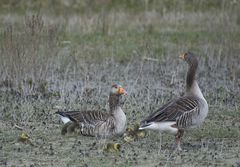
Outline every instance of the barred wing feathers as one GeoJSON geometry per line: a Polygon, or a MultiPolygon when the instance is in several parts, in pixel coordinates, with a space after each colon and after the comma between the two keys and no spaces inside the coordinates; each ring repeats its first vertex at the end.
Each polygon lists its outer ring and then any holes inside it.
{"type": "Polygon", "coordinates": [[[155,112],[142,121],[142,124],[146,124],[152,122],[157,122],[172,121],[176,121],[176,125],[183,128],[192,124],[192,117],[199,114],[199,109],[198,98],[191,96],[184,96],[186,97],[181,97],[177,99],[166,104],[159,109],[155,112]]]}
{"type": "Polygon", "coordinates": [[[70,120],[79,124],[82,135],[93,136],[94,136],[99,133],[97,132],[106,131],[104,132],[111,131],[113,128],[114,130],[114,125],[112,117],[108,113],[104,113],[100,111],[69,111],[65,112],[57,113],[63,116],[68,117],[70,120]]]}

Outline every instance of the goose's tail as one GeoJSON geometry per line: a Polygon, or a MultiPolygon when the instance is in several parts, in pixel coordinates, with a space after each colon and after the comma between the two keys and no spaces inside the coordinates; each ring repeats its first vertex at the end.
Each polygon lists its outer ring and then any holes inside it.
{"type": "Polygon", "coordinates": [[[53,108],[59,111],[55,112],[55,114],[58,114],[63,122],[65,124],[71,121],[71,120],[68,115],[64,112],[61,110],[63,110],[62,107],[56,106],[53,108]]]}

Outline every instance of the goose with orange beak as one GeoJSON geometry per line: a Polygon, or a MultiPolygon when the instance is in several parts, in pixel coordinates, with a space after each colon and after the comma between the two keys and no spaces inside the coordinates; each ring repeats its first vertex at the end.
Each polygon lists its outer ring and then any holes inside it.
{"type": "Polygon", "coordinates": [[[112,136],[121,135],[125,132],[126,128],[127,120],[126,116],[121,107],[120,99],[122,95],[126,95],[127,93],[125,89],[121,86],[117,84],[113,84],[111,88],[109,98],[109,106],[110,110],[109,113],[107,113],[99,111],[71,111],[63,112],[61,111],[55,112],[60,115],[62,120],[65,124],[72,122],[72,125],[74,125],[80,129],[80,133],[83,135],[88,136],[102,136],[107,137],[112,136]]]}
{"type": "Polygon", "coordinates": [[[197,57],[192,53],[188,52],[181,55],[180,54],[180,58],[184,60],[188,65],[188,70],[186,80],[186,88],[185,95],[181,97],[175,99],[167,103],[157,110],[141,121],[140,129],[144,129],[155,130],[160,131],[160,133],[167,133],[175,135],[177,148],[177,149],[181,151],[180,140],[183,135],[184,131],[191,128],[199,126],[203,123],[208,113],[208,104],[203,95],[198,85],[196,78],[196,71],[198,66],[198,62],[197,57]]]}

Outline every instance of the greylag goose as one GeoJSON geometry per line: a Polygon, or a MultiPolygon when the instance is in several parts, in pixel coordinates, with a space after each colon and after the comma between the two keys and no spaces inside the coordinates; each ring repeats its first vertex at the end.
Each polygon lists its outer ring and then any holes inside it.
{"type": "Polygon", "coordinates": [[[169,133],[175,135],[177,148],[179,150],[181,150],[180,141],[181,137],[183,136],[184,130],[195,127],[199,126],[202,124],[208,113],[208,105],[199,87],[195,77],[196,72],[198,65],[198,61],[196,57],[192,53],[188,52],[181,55],[179,57],[186,61],[189,66],[186,79],[186,90],[185,95],[169,102],[156,111],[149,115],[148,117],[141,121],[140,129],[144,129],[157,130],[161,133],[169,133]]]}
{"type": "Polygon", "coordinates": [[[109,113],[105,113],[100,111],[71,111],[63,112],[61,111],[55,112],[60,115],[62,120],[65,124],[69,123],[70,121],[74,123],[75,125],[79,127],[81,134],[87,136],[100,136],[107,137],[111,136],[120,135],[124,133],[126,128],[127,119],[125,114],[121,108],[120,99],[121,95],[126,94],[126,92],[124,88],[119,85],[115,84],[111,88],[109,99],[109,105],[110,111],[109,113]]]}

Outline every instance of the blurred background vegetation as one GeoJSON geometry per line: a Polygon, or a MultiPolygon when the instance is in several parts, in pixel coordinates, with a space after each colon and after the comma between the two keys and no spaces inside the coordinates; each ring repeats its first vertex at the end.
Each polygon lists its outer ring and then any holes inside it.
{"type": "Polygon", "coordinates": [[[210,1],[206,0],[185,0],[181,1],[175,0],[125,0],[121,1],[115,0],[94,0],[90,1],[86,0],[58,0],[44,0],[40,1],[24,0],[3,0],[0,4],[0,15],[1,21],[0,25],[1,59],[1,76],[2,80],[8,79],[21,80],[27,77],[26,75],[40,79],[46,79],[50,68],[64,70],[69,63],[73,62],[76,64],[80,61],[95,61],[99,62],[103,61],[107,58],[111,58],[116,61],[127,62],[133,57],[143,57],[160,58],[169,55],[175,55],[187,50],[193,50],[204,56],[208,54],[220,54],[236,56],[238,54],[240,38],[239,28],[240,24],[239,1],[235,0],[214,0],[210,1]],[[54,61],[58,67],[48,66],[54,61]]]}
{"type": "Polygon", "coordinates": [[[185,0],[181,1],[175,0],[160,0],[162,1],[154,0],[120,0],[122,1],[116,0],[91,0],[93,1],[83,0],[48,0],[37,1],[27,0],[3,0],[0,5],[1,9],[1,13],[7,13],[12,12],[10,13],[26,14],[26,11],[31,12],[42,12],[46,14],[51,14],[59,16],[59,15],[72,14],[84,14],[94,12],[92,13],[97,13],[104,9],[108,11],[123,11],[135,13],[154,10],[160,13],[171,11],[178,11],[201,12],[215,10],[221,10],[228,9],[229,7],[233,8],[239,3],[238,0],[215,0],[209,1],[205,0],[201,1],[197,0],[185,0]]]}

